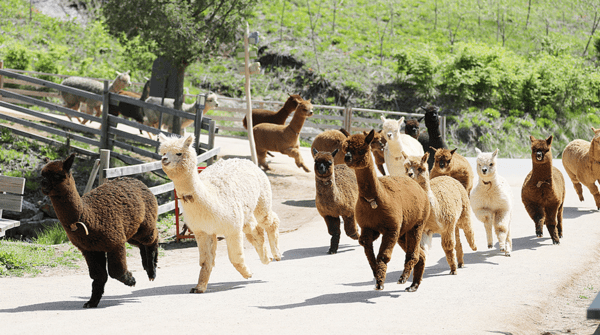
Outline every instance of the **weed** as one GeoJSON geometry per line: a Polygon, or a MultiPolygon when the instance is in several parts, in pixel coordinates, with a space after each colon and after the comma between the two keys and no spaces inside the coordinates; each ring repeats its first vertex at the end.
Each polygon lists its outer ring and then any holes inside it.
{"type": "Polygon", "coordinates": [[[43,245],[49,245],[62,244],[68,242],[70,242],[64,229],[60,223],[57,223],[46,227],[42,230],[38,232],[38,236],[34,240],[34,242],[43,245]]]}

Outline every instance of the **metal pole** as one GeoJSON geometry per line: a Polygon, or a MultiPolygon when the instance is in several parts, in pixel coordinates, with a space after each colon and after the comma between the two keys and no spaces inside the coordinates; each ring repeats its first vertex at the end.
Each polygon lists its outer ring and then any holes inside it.
{"type": "Polygon", "coordinates": [[[103,184],[107,181],[106,174],[105,170],[109,168],[110,168],[110,150],[102,149],[100,151],[100,172],[99,185],[103,184]]]}
{"type": "Polygon", "coordinates": [[[102,113],[101,130],[101,134],[100,149],[110,149],[109,142],[109,134],[108,130],[109,126],[108,122],[109,100],[109,93],[108,89],[109,85],[107,80],[105,80],[104,83],[103,102],[102,113]]]}
{"type": "Polygon", "coordinates": [[[252,107],[250,87],[249,59],[249,43],[248,39],[249,33],[249,26],[246,21],[246,28],[244,38],[245,77],[246,79],[245,86],[247,109],[246,117],[247,121],[248,136],[251,154],[252,161],[257,165],[258,165],[256,149],[254,139],[252,120],[252,107]]]}

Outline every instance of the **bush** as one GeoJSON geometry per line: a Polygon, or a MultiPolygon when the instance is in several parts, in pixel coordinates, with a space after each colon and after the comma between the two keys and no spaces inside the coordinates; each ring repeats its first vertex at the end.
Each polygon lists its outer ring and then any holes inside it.
{"type": "Polygon", "coordinates": [[[5,54],[5,67],[8,68],[20,70],[28,70],[30,66],[32,58],[32,55],[26,47],[20,44],[14,43],[9,45],[8,49],[5,54]]]}

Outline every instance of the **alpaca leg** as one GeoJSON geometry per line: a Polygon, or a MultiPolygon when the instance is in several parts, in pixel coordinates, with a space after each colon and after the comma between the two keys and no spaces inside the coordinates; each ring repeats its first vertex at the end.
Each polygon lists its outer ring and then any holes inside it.
{"type": "Polygon", "coordinates": [[[371,229],[367,228],[363,228],[362,233],[359,239],[359,244],[363,246],[366,256],[373,273],[374,277],[376,277],[376,260],[373,248],[373,241],[376,240],[379,235],[379,233],[371,229]]]}
{"type": "Polygon", "coordinates": [[[510,212],[506,211],[500,211],[495,213],[495,217],[494,226],[497,238],[498,238],[500,249],[500,251],[505,253],[506,256],[510,256],[511,248],[512,244],[509,240],[510,219],[510,212]]]}
{"type": "Polygon", "coordinates": [[[552,208],[546,208],[546,226],[550,236],[552,238],[553,244],[560,244],[560,239],[559,241],[557,226],[556,228],[557,222],[556,218],[558,211],[558,207],[552,208]]]}
{"type": "Polygon", "coordinates": [[[340,217],[325,216],[324,218],[328,229],[328,233],[330,234],[331,238],[330,243],[330,247],[327,254],[336,254],[338,249],[341,232],[340,227],[340,217]]]}
{"type": "Polygon", "coordinates": [[[347,216],[343,216],[344,225],[344,229],[346,233],[347,236],[357,241],[360,236],[359,229],[353,214],[347,216]]]}
{"type": "Polygon", "coordinates": [[[199,250],[199,261],[201,268],[198,281],[197,286],[191,289],[190,293],[202,293],[206,291],[209,278],[215,264],[215,260],[217,244],[217,236],[214,234],[210,235],[202,231],[196,231],[194,234],[199,250]]]}
{"type": "MultiPolygon", "coordinates": [[[[267,234],[273,258],[277,261],[281,261],[281,254],[279,246],[279,227],[280,221],[278,215],[274,212],[270,211],[269,216],[264,219],[263,222],[264,228],[267,234]]],[[[261,225],[261,223],[258,224],[261,225]]]]}
{"type": "Polygon", "coordinates": [[[104,252],[99,252],[81,251],[84,257],[88,266],[89,274],[93,281],[92,284],[92,294],[90,300],[83,305],[84,308],[93,308],[97,306],[103,295],[105,285],[108,279],[108,276],[106,270],[106,256],[104,252]]]}
{"type": "Polygon", "coordinates": [[[573,173],[567,168],[565,168],[567,174],[572,182],[580,201],[584,201],[582,185],[576,175],[573,173]]]}
{"type": "Polygon", "coordinates": [[[531,203],[527,202],[528,203],[524,203],[526,210],[531,218],[534,222],[535,226],[536,234],[537,237],[543,237],[543,228],[545,221],[545,212],[544,214],[545,209],[539,205],[535,203],[531,203]]]}
{"type": "Polygon", "coordinates": [[[263,264],[269,264],[271,260],[268,256],[267,251],[264,235],[264,229],[258,226],[255,219],[253,218],[250,220],[254,222],[245,224],[243,230],[249,242],[253,245],[257,252],[263,264]]]}
{"type": "Polygon", "coordinates": [[[411,285],[411,286],[406,289],[407,292],[413,292],[417,291],[418,287],[419,287],[423,277],[426,261],[426,255],[424,251],[423,250],[419,250],[419,260],[415,266],[414,268],[413,277],[413,281],[411,285]]]}
{"type": "Polygon", "coordinates": [[[455,230],[453,233],[455,244],[454,249],[456,253],[456,257],[457,263],[458,268],[463,268],[464,264],[464,253],[459,231],[460,231],[458,225],[455,225],[455,230]]]}
{"type": "Polygon", "coordinates": [[[493,248],[493,238],[492,231],[493,223],[492,225],[493,219],[493,213],[487,209],[481,208],[479,209],[474,210],[476,216],[480,221],[484,223],[484,227],[485,227],[488,246],[488,250],[489,249],[493,248]]]}
{"type": "Polygon", "coordinates": [[[158,252],[158,242],[151,245],[140,245],[139,247],[143,265],[144,270],[147,272],[148,277],[150,281],[154,281],[156,277],[157,260],[158,252]]]}
{"type": "Polygon", "coordinates": [[[422,235],[424,226],[422,223],[418,223],[404,235],[405,253],[406,251],[404,270],[398,282],[400,284],[405,283],[408,279],[414,267],[419,260],[420,250],[420,242],[422,235]]]}
{"type": "Polygon", "coordinates": [[[441,237],[441,241],[442,247],[445,253],[447,262],[450,268],[450,275],[456,275],[457,265],[457,255],[458,257],[458,261],[462,268],[462,245],[460,248],[460,252],[457,252],[458,246],[460,240],[458,234],[458,227],[455,226],[455,229],[448,229],[443,233],[441,237]]]}
{"type": "Polygon", "coordinates": [[[557,226],[559,239],[563,237],[563,228],[562,224],[563,220],[563,215],[564,203],[561,203],[557,212],[557,226]]]}
{"type": "MultiPolygon", "coordinates": [[[[471,209],[470,205],[468,205],[463,208],[462,216],[458,220],[457,224],[456,224],[458,228],[462,229],[465,236],[470,247],[472,251],[477,251],[477,246],[475,240],[475,235],[472,228],[471,209]]],[[[461,242],[458,234],[456,236],[457,242],[461,242]]],[[[459,268],[462,267],[459,263],[459,268]]]]}
{"type": "Polygon", "coordinates": [[[270,169],[266,161],[266,159],[267,151],[261,150],[257,150],[257,159],[259,166],[263,168],[265,170],[270,170],[270,169]]]}
{"type": "Polygon", "coordinates": [[[243,246],[243,238],[241,232],[231,234],[225,237],[227,244],[228,255],[230,261],[239,273],[246,279],[252,277],[252,272],[246,267],[243,246]]]}
{"type": "Polygon", "coordinates": [[[109,276],[123,283],[128,286],[135,286],[136,282],[131,272],[127,270],[126,257],[126,249],[124,244],[123,246],[111,252],[107,252],[108,270],[109,276]]]}
{"type": "Polygon", "coordinates": [[[295,159],[295,162],[297,166],[301,168],[306,172],[310,172],[309,168],[305,166],[303,159],[298,148],[294,147],[286,149],[281,152],[295,159]]]}
{"type": "Polygon", "coordinates": [[[597,209],[600,209],[600,193],[594,181],[594,182],[590,184],[586,184],[585,186],[589,189],[592,194],[594,198],[597,209]]]}
{"type": "MultiPolygon", "coordinates": [[[[376,270],[375,274],[376,284],[376,290],[383,290],[387,271],[387,264],[391,259],[393,249],[398,240],[399,235],[399,231],[389,231],[382,234],[382,239],[378,255],[376,261],[376,270]]],[[[410,275],[415,264],[412,264],[406,278],[410,275]]],[[[402,275],[403,277],[407,271],[407,267],[405,263],[405,269],[402,275]]]]}

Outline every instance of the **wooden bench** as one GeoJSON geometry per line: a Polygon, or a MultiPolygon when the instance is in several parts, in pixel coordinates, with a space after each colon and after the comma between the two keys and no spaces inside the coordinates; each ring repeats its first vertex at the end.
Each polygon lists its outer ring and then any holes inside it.
{"type": "Polygon", "coordinates": [[[20,225],[20,221],[2,218],[2,211],[7,210],[21,212],[22,208],[24,190],[25,182],[25,178],[14,177],[0,176],[0,237],[6,236],[5,235],[6,230],[20,225]]]}

